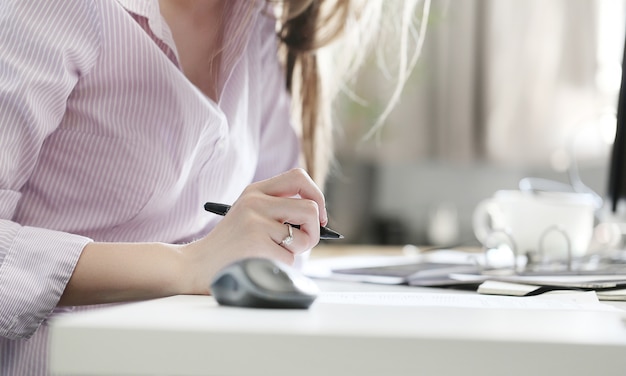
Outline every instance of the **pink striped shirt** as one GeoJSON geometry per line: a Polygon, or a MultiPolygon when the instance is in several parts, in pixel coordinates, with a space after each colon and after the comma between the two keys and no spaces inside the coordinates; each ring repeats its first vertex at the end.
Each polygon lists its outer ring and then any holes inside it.
{"type": "Polygon", "coordinates": [[[207,234],[219,218],[202,210],[204,201],[232,203],[248,184],[296,166],[299,153],[297,135],[289,121],[289,99],[276,53],[275,21],[264,12],[264,2],[259,0],[250,14],[249,0],[228,1],[224,51],[219,78],[219,102],[208,99],[188,81],[181,71],[171,33],[160,14],[157,0],[0,0],[0,375],[46,375],[46,320],[53,312],[84,246],[91,241],[155,242],[184,243],[207,234]],[[247,25],[242,35],[240,25],[247,25]]]}

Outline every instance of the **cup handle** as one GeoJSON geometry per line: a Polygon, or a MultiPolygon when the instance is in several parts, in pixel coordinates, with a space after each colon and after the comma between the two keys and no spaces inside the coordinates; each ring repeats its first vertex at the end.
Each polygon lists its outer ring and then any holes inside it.
{"type": "Polygon", "coordinates": [[[476,207],[473,213],[473,228],[476,239],[482,244],[484,245],[489,235],[495,230],[494,224],[497,216],[496,212],[498,209],[493,199],[487,199],[480,202],[476,207]]]}

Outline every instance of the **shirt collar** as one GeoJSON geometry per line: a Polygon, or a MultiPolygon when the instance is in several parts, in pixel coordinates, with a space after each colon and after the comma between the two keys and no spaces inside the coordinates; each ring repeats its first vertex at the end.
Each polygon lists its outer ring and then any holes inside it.
{"type": "Polygon", "coordinates": [[[160,11],[158,0],[117,0],[120,5],[128,11],[147,19],[152,33],[158,38],[162,40],[169,40],[171,37],[169,30],[162,17],[160,11]]]}
{"type": "MultiPolygon", "coordinates": [[[[225,30],[226,34],[224,42],[226,49],[223,59],[222,70],[231,71],[237,61],[241,55],[250,38],[250,34],[252,27],[260,13],[270,12],[271,8],[265,0],[225,0],[227,5],[225,12],[228,20],[225,26],[225,30]],[[245,28],[240,28],[241,22],[245,24],[245,28]]],[[[174,54],[174,59],[178,60],[178,55],[171,31],[161,14],[158,0],[116,0],[126,11],[143,18],[147,20],[150,31],[154,36],[166,44],[174,54]]]]}
{"type": "MultiPolygon", "coordinates": [[[[170,36],[170,31],[161,15],[158,0],[115,0],[127,11],[143,17],[147,19],[150,27],[155,36],[163,40],[170,36]]],[[[244,1],[229,0],[227,13],[229,10],[233,16],[239,19],[245,18],[247,7],[250,0],[244,1]]],[[[252,16],[255,17],[263,9],[267,10],[270,7],[262,0],[251,0],[254,2],[252,16]]]]}

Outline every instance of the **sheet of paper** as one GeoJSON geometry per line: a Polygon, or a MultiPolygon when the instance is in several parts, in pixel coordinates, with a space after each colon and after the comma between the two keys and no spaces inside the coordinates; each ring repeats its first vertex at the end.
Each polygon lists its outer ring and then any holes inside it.
{"type": "Polygon", "coordinates": [[[485,281],[478,287],[477,292],[481,294],[501,295],[516,296],[524,296],[540,288],[539,286],[525,284],[513,283],[497,281],[485,281]]]}
{"type": "MultiPolygon", "coordinates": [[[[521,283],[515,283],[496,281],[485,281],[478,287],[477,292],[481,294],[513,296],[524,296],[541,287],[533,285],[521,283]]],[[[615,290],[599,290],[595,292],[600,301],[626,301],[626,289],[619,289],[615,290]]],[[[562,296],[579,295],[580,293],[573,290],[556,290],[545,292],[537,297],[550,296],[557,294],[561,294],[562,296]]]]}
{"type": "Polygon", "coordinates": [[[518,297],[463,294],[416,293],[408,292],[323,292],[318,299],[318,303],[329,304],[352,304],[398,306],[448,307],[469,308],[497,309],[536,310],[554,310],[603,311],[624,312],[616,307],[600,303],[594,292],[574,292],[565,297],[558,294],[540,297],[518,297]]]}
{"type": "Polygon", "coordinates": [[[316,259],[308,260],[304,265],[303,273],[311,277],[320,278],[331,278],[335,277],[343,279],[350,279],[352,276],[338,276],[333,274],[332,269],[353,268],[383,266],[408,264],[420,261],[421,259],[419,255],[415,256],[347,256],[322,259],[316,259]]]}
{"type": "Polygon", "coordinates": [[[390,285],[407,283],[406,278],[397,276],[386,275],[382,275],[375,273],[370,274],[342,273],[334,272],[334,270],[345,269],[353,269],[375,267],[382,267],[398,265],[411,265],[417,263],[424,262],[452,264],[458,264],[461,266],[478,263],[482,263],[483,255],[470,253],[462,251],[445,249],[420,253],[419,250],[410,250],[411,246],[405,246],[404,254],[391,256],[371,255],[362,255],[342,256],[308,260],[304,265],[303,271],[306,276],[317,278],[339,280],[345,281],[364,282],[379,284],[390,284],[390,285]]]}
{"type": "Polygon", "coordinates": [[[502,282],[519,283],[523,283],[535,285],[558,285],[574,287],[578,285],[595,284],[600,286],[617,283],[626,283],[626,275],[538,275],[495,275],[485,274],[481,275],[471,274],[451,273],[450,278],[461,281],[466,281],[483,282],[489,280],[497,280],[502,282]]]}

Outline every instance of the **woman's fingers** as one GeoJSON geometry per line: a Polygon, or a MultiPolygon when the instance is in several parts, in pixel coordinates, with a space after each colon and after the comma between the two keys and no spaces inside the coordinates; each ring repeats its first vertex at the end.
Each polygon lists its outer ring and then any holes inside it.
{"type": "MultiPolygon", "coordinates": [[[[233,216],[235,211],[241,216],[250,215],[257,219],[264,218],[272,220],[279,224],[288,223],[300,227],[296,231],[298,242],[297,246],[290,245],[288,249],[295,253],[313,248],[319,241],[320,227],[327,224],[324,194],[303,169],[294,169],[275,177],[248,186],[237,201],[233,204],[228,216],[233,216]]],[[[286,235],[274,240],[279,244],[286,235]]]]}
{"type": "Polygon", "coordinates": [[[272,240],[279,246],[291,253],[295,255],[306,251],[312,248],[311,244],[310,235],[296,227],[286,224],[284,224],[282,229],[279,229],[275,236],[272,236],[272,240]]]}
{"type": "Polygon", "coordinates": [[[298,239],[297,247],[289,246],[290,250],[296,253],[312,248],[319,242],[320,232],[319,209],[317,202],[308,199],[267,196],[257,191],[245,194],[234,204],[228,214],[231,218],[235,216],[248,219],[249,226],[254,226],[267,231],[278,245],[288,235],[286,231],[286,224],[295,225],[299,228],[292,228],[293,236],[298,239]]]}
{"type": "Polygon", "coordinates": [[[314,201],[306,199],[284,198],[273,198],[268,201],[273,202],[268,209],[269,215],[275,218],[282,223],[287,223],[291,225],[297,225],[298,228],[294,230],[297,235],[300,242],[305,249],[313,248],[319,241],[320,235],[319,208],[318,204],[314,201]]]}
{"type": "Polygon", "coordinates": [[[323,193],[306,172],[302,169],[294,169],[277,176],[254,184],[249,187],[250,190],[256,190],[269,196],[282,197],[291,197],[298,196],[302,199],[307,200],[311,200],[317,204],[319,223],[324,226],[328,223],[328,218],[325,206],[325,199],[323,193]]]}

